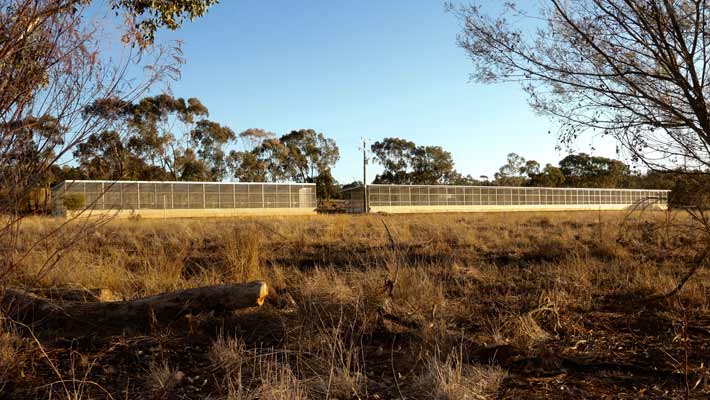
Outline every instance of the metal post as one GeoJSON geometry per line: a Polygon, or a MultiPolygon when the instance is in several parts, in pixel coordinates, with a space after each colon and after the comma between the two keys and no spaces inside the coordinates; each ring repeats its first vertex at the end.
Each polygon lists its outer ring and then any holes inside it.
{"type": "Polygon", "coordinates": [[[265,186],[262,182],[261,187],[261,195],[262,199],[261,208],[266,208],[265,205],[264,187],[265,186]]]}
{"type": "Polygon", "coordinates": [[[82,185],[83,189],[82,194],[83,192],[83,197],[85,203],[87,198],[86,193],[86,183],[83,183],[82,185]]]}
{"type": "Polygon", "coordinates": [[[202,186],[202,190],[203,206],[203,207],[201,208],[206,209],[206,198],[205,189],[205,185],[203,182],[202,186]]]}
{"type": "Polygon", "coordinates": [[[136,183],[137,187],[137,209],[140,209],[141,204],[140,191],[140,183],[136,183]]]}
{"type": "Polygon", "coordinates": [[[362,142],[363,160],[363,200],[364,212],[366,215],[369,211],[369,200],[367,184],[367,167],[366,144],[366,140],[363,136],[362,142]]]}

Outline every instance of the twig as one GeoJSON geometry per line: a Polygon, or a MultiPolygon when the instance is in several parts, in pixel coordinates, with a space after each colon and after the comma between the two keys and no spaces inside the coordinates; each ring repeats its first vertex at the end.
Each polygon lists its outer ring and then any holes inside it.
{"type": "Polygon", "coordinates": [[[254,222],[256,226],[257,225],[284,239],[288,241],[290,239],[287,237],[273,228],[267,225],[266,224],[256,220],[251,221],[254,222]]]}
{"type": "Polygon", "coordinates": [[[669,292],[664,294],[655,296],[651,296],[650,299],[655,300],[665,299],[675,295],[681,290],[691,277],[695,274],[698,269],[704,265],[708,255],[710,252],[710,247],[706,247],[701,253],[696,256],[692,263],[690,270],[683,276],[679,282],[676,287],[669,292]]]}
{"type": "Polygon", "coordinates": [[[397,376],[397,372],[395,370],[393,352],[394,354],[394,346],[396,339],[396,335],[395,335],[392,342],[390,358],[391,362],[391,368],[393,375],[394,381],[398,392],[400,396],[400,399],[404,399],[398,380],[397,376]]]}
{"type": "MultiPolygon", "coordinates": [[[[395,271],[394,278],[392,279],[387,278],[385,282],[385,290],[387,293],[388,297],[393,298],[394,294],[394,289],[398,279],[399,273],[400,263],[396,261],[395,266],[395,271]]],[[[382,218],[381,221],[387,233],[390,244],[392,250],[395,254],[399,254],[397,244],[388,226],[382,218]]]]}

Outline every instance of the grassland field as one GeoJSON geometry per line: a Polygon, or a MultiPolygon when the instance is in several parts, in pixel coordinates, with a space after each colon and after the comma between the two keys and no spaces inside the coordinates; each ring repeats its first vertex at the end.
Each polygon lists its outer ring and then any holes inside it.
{"type": "Polygon", "coordinates": [[[273,292],[264,306],[231,313],[191,315],[168,326],[152,326],[149,333],[102,336],[90,332],[78,337],[66,337],[48,332],[27,333],[25,328],[4,320],[0,340],[0,399],[398,399],[554,399],[709,398],[710,390],[710,271],[701,268],[678,295],[660,299],[653,296],[670,291],[687,269],[701,239],[683,212],[604,212],[383,215],[354,216],[344,215],[172,220],[119,220],[102,223],[77,221],[43,241],[61,222],[51,218],[34,217],[23,220],[17,244],[20,265],[10,277],[11,287],[27,288],[106,288],[117,299],[133,299],[168,291],[222,283],[265,280],[273,292]]]}

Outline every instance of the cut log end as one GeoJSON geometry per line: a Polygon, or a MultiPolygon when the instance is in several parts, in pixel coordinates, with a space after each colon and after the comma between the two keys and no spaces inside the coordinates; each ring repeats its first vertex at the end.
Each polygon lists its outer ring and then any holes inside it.
{"type": "Polygon", "coordinates": [[[265,282],[259,282],[260,284],[259,295],[257,299],[257,304],[258,306],[262,306],[269,293],[268,286],[265,282]]]}

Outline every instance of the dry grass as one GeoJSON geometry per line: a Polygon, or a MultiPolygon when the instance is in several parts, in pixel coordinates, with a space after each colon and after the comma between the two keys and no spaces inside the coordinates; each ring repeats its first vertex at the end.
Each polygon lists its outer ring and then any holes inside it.
{"type": "Polygon", "coordinates": [[[146,384],[151,393],[157,398],[169,398],[174,390],[184,378],[184,373],[172,368],[165,362],[159,363],[154,361],[150,366],[146,374],[146,384]]]}
{"type": "Polygon", "coordinates": [[[308,399],[308,393],[305,387],[294,374],[291,368],[287,365],[282,364],[275,356],[263,356],[257,358],[257,373],[253,380],[257,382],[255,387],[247,389],[242,382],[240,376],[236,377],[230,377],[228,381],[226,399],[231,400],[303,400],[308,399]]]}
{"type": "Polygon", "coordinates": [[[468,365],[463,362],[459,354],[453,352],[443,361],[437,357],[433,357],[426,362],[424,374],[419,379],[415,386],[425,393],[429,398],[439,400],[479,400],[496,398],[499,388],[508,374],[498,366],[480,365],[468,365]]]}
{"type": "Polygon", "coordinates": [[[17,334],[11,325],[10,326],[3,320],[0,324],[0,393],[8,383],[21,378],[24,362],[28,355],[29,347],[27,341],[17,334]]]}
{"type": "Polygon", "coordinates": [[[236,337],[228,338],[220,335],[212,345],[209,355],[213,366],[224,374],[224,380],[222,384],[226,389],[225,398],[231,400],[263,399],[272,400],[296,400],[308,398],[305,385],[297,378],[288,363],[288,358],[287,354],[269,349],[265,351],[248,350],[242,339],[236,337]]]}
{"type": "MultiPolygon", "coordinates": [[[[679,396],[685,389],[666,367],[682,357],[684,349],[668,333],[686,316],[695,328],[685,346],[691,346],[690,370],[696,380],[704,377],[704,366],[710,362],[702,344],[710,327],[710,272],[702,270],[675,299],[649,304],[642,299],[672,289],[696,250],[695,232],[663,226],[667,216],[659,214],[588,213],[547,213],[284,217],[200,220],[118,220],[86,233],[78,243],[64,250],[59,237],[30,252],[11,279],[14,286],[108,288],[120,298],[130,299],[170,290],[214,284],[264,279],[273,289],[272,299],[263,307],[226,316],[203,315],[177,322],[147,337],[103,338],[76,344],[46,341],[52,361],[63,371],[67,356],[79,347],[99,362],[89,376],[118,399],[145,392],[160,397],[251,399],[349,398],[422,398],[454,399],[555,397],[560,386],[575,388],[572,397],[637,396],[639,387],[652,396],[679,396]],[[39,264],[57,249],[61,252],[55,267],[39,274],[39,264]],[[161,349],[156,356],[129,355],[155,347],[161,349]],[[395,281],[391,297],[385,287],[387,281],[395,281]],[[391,230],[393,243],[385,230],[382,219],[391,230]]],[[[0,332],[0,369],[15,398],[38,397],[33,388],[52,379],[41,363],[14,363],[31,352],[23,338],[0,332]]],[[[22,226],[20,243],[31,243],[59,222],[45,218],[30,218],[22,226]]],[[[693,389],[696,396],[706,395],[703,382],[693,389]]]]}

